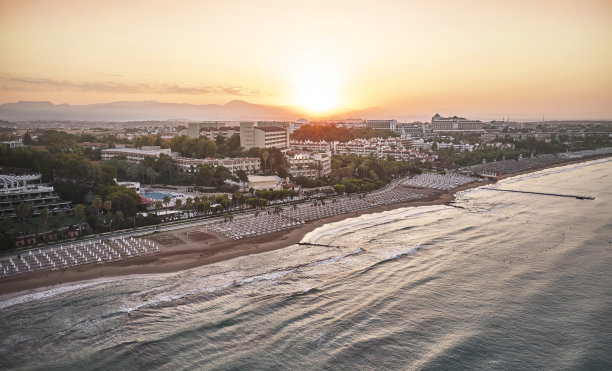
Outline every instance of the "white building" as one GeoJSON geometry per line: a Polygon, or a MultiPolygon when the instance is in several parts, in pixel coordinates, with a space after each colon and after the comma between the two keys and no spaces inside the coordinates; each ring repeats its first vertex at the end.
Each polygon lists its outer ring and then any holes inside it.
{"type": "Polygon", "coordinates": [[[181,171],[190,172],[196,171],[198,166],[202,164],[208,164],[213,167],[222,166],[226,167],[233,175],[239,170],[243,170],[248,174],[259,172],[261,164],[260,158],[234,158],[212,159],[214,158],[201,159],[177,157],[174,162],[176,167],[181,171]]]}
{"type": "Polygon", "coordinates": [[[277,176],[262,176],[248,175],[248,184],[249,188],[253,188],[255,190],[273,189],[277,190],[281,189],[281,179],[277,176]]]}
{"type": "Polygon", "coordinates": [[[263,148],[289,148],[289,124],[285,122],[240,122],[240,146],[247,150],[254,147],[263,148]]]}
{"type": "Polygon", "coordinates": [[[480,133],[484,132],[483,126],[483,122],[476,120],[469,120],[465,118],[455,116],[451,117],[443,117],[437,114],[432,117],[431,125],[434,132],[476,132],[480,133]]]}
{"type": "Polygon", "coordinates": [[[140,149],[128,148],[121,148],[105,149],[101,151],[101,160],[108,160],[114,157],[121,156],[125,156],[128,162],[133,163],[139,163],[147,157],[159,158],[161,154],[165,154],[172,157],[173,159],[178,157],[178,153],[173,152],[169,149],[162,149],[158,146],[144,146],[140,149]]]}
{"type": "Polygon", "coordinates": [[[29,182],[40,180],[41,176],[40,173],[20,176],[8,175],[0,175],[0,217],[7,216],[16,219],[15,209],[22,203],[32,206],[32,216],[36,217],[40,215],[43,209],[47,209],[50,215],[54,215],[61,211],[71,214],[73,210],[69,201],[60,200],[52,186],[37,184],[30,184],[29,182]]]}
{"type": "Polygon", "coordinates": [[[304,141],[292,140],[290,143],[290,147],[292,150],[316,152],[328,152],[332,150],[332,144],[325,141],[319,141],[315,142],[308,140],[304,141]]]}
{"type": "Polygon", "coordinates": [[[326,176],[331,174],[331,153],[314,153],[299,152],[286,155],[290,165],[289,173],[294,177],[301,176],[312,178],[326,176]]]}
{"type": "Polygon", "coordinates": [[[392,119],[394,120],[368,120],[366,123],[366,127],[369,128],[379,130],[388,130],[393,131],[395,132],[397,128],[397,120],[392,119]]]}
{"type": "Polygon", "coordinates": [[[4,141],[0,142],[2,144],[7,146],[11,148],[19,148],[24,146],[23,142],[20,140],[15,140],[11,141],[4,141]]]}

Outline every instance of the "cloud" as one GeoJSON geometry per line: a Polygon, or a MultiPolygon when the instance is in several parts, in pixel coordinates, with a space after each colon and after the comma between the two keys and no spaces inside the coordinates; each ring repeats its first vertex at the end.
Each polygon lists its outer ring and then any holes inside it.
{"type": "Polygon", "coordinates": [[[237,86],[188,86],[177,84],[155,84],[137,83],[129,84],[114,82],[79,82],[67,80],[56,80],[44,78],[23,77],[13,76],[1,76],[0,81],[2,85],[1,89],[9,91],[54,91],[67,90],[104,93],[145,94],[178,95],[217,95],[240,96],[270,96],[275,95],[261,90],[237,86]]]}

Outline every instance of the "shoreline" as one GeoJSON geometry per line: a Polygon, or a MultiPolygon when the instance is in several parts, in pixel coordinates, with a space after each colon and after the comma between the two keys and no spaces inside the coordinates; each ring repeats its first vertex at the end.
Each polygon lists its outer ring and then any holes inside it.
{"type": "MultiPolygon", "coordinates": [[[[203,226],[187,228],[145,236],[160,244],[160,252],[155,255],[150,255],[103,265],[94,264],[58,271],[39,271],[0,279],[0,300],[6,300],[14,297],[57,288],[78,282],[83,284],[103,280],[128,278],[132,276],[173,273],[238,257],[281,249],[300,242],[306,234],[323,225],[363,215],[383,212],[400,208],[438,205],[454,201],[456,193],[490,184],[490,182],[476,181],[445,191],[430,189],[426,198],[377,207],[350,213],[337,215],[326,218],[310,221],[300,227],[240,240],[232,240],[210,232],[202,232],[203,226]],[[188,237],[195,232],[196,238],[188,237]]],[[[499,180],[552,168],[601,159],[610,156],[598,156],[589,158],[574,159],[547,166],[540,166],[513,173],[503,174],[499,180]]]]}

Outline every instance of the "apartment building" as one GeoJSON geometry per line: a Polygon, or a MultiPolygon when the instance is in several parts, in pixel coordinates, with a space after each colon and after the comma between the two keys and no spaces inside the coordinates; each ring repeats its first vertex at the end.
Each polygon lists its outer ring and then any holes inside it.
{"type": "Polygon", "coordinates": [[[247,150],[254,147],[263,148],[289,148],[289,123],[283,122],[240,122],[240,140],[241,146],[247,150]]]}
{"type": "Polygon", "coordinates": [[[315,178],[330,175],[331,173],[331,152],[322,153],[294,152],[286,154],[290,165],[289,173],[293,176],[302,176],[310,178],[315,178]]]}

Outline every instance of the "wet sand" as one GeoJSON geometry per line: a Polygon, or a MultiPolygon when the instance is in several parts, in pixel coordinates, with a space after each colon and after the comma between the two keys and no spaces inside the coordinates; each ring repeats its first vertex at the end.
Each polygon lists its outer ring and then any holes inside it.
{"type": "MultiPolygon", "coordinates": [[[[353,217],[401,208],[443,204],[454,200],[457,192],[485,185],[490,183],[477,181],[446,191],[442,191],[430,189],[418,191],[427,194],[426,198],[354,212],[308,222],[300,227],[240,240],[233,240],[207,230],[202,226],[188,228],[145,236],[159,243],[160,250],[158,254],[145,256],[102,265],[93,264],[57,271],[38,271],[0,279],[0,300],[6,299],[24,291],[36,291],[41,288],[52,288],[76,282],[135,275],[170,273],[205,265],[242,256],[261,253],[283,248],[300,242],[304,235],[322,225],[353,217]]],[[[501,179],[573,163],[593,160],[594,158],[573,160],[558,164],[503,175],[501,179]]]]}

